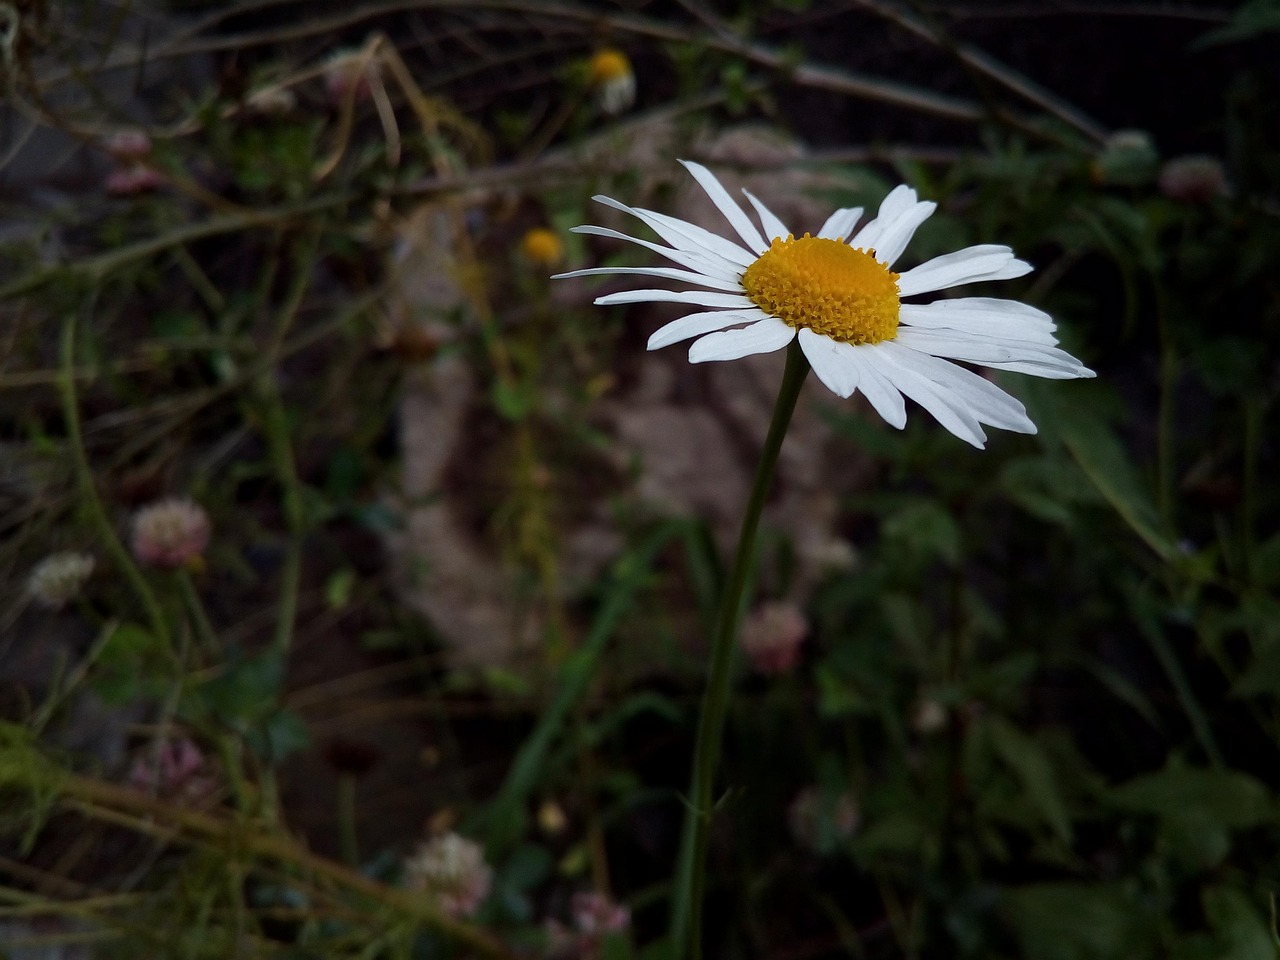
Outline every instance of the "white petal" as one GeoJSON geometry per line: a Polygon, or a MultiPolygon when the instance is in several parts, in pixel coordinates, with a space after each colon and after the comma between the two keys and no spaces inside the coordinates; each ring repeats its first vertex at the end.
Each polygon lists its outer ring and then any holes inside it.
{"type": "Polygon", "coordinates": [[[980,449],[984,448],[986,437],[975,415],[957,395],[943,390],[914,366],[912,360],[915,355],[910,351],[897,352],[883,349],[884,343],[866,346],[867,352],[876,354],[880,370],[894,386],[932,414],[939,423],[954,435],[980,449]]]}
{"type": "Polygon", "coordinates": [[[757,213],[764,228],[766,241],[778,238],[785,240],[791,233],[778,217],[769,210],[766,205],[744,188],[743,192],[757,213]]]}
{"type": "Polygon", "coordinates": [[[1038,342],[979,337],[956,332],[907,328],[899,328],[896,340],[905,347],[935,356],[987,365],[1001,364],[1003,369],[1013,369],[1007,364],[1031,364],[1039,376],[1053,376],[1039,370],[1060,371],[1063,378],[1087,377],[1093,375],[1075,357],[1055,347],[1038,342]]]}
{"type": "Polygon", "coordinates": [[[875,244],[876,259],[891,267],[908,245],[916,230],[936,209],[936,204],[932,202],[923,202],[916,205],[883,230],[875,244]]]}
{"type": "Polygon", "coordinates": [[[725,291],[742,291],[741,282],[723,280],[698,273],[671,268],[653,267],[601,267],[576,270],[551,276],[555,279],[597,275],[642,275],[686,282],[725,291]]]}
{"type": "MultiPolygon", "coordinates": [[[[1037,432],[1034,424],[1027,415],[1024,407],[1019,401],[976,373],[943,359],[915,352],[909,364],[944,390],[954,395],[968,406],[980,422],[1002,429],[1022,433],[1033,434],[1037,432]]],[[[896,358],[909,349],[901,346],[896,340],[881,343],[882,349],[891,352],[896,358]]]]}
{"type": "Polygon", "coordinates": [[[977,245],[936,257],[901,274],[899,281],[899,295],[904,297],[943,289],[981,280],[1013,279],[1031,272],[1032,266],[1016,259],[1010,248],[998,245],[977,245]]]}
{"type": "Polygon", "coordinates": [[[649,339],[647,345],[647,350],[655,350],[689,338],[724,329],[733,325],[765,319],[768,315],[761,311],[716,310],[691,314],[672,321],[657,330],[649,339]]]}
{"type": "Polygon", "coordinates": [[[595,299],[594,303],[598,305],[612,305],[639,302],[672,302],[714,307],[737,307],[754,308],[755,304],[745,296],[726,293],[699,291],[675,291],[655,289],[630,290],[604,295],[595,299]]]}
{"type": "Polygon", "coordinates": [[[846,356],[841,348],[853,349],[849,344],[841,343],[802,327],[799,332],[799,339],[802,350],[820,381],[839,397],[844,398],[851,396],[858,386],[858,366],[846,356]]]}
{"type": "Polygon", "coordinates": [[[1058,342],[1052,333],[1057,327],[1048,315],[1027,305],[1014,301],[983,298],[965,298],[954,300],[941,300],[928,304],[901,304],[899,319],[905,325],[925,330],[962,331],[970,335],[1032,341],[1052,346],[1058,342]]]}
{"type": "Polygon", "coordinates": [[[902,216],[912,210],[917,204],[917,194],[913,189],[905,185],[898,185],[882,201],[876,217],[863,226],[849,241],[851,246],[864,249],[876,248],[882,234],[902,216]]]}
{"type": "Polygon", "coordinates": [[[702,187],[712,201],[733,227],[749,248],[759,255],[769,247],[754,225],[712,173],[702,165],[689,161],[680,160],[702,187]]]}
{"type": "Polygon", "coordinates": [[[852,347],[852,350],[845,355],[857,368],[858,388],[881,417],[890,425],[901,430],[906,424],[905,405],[901,394],[892,383],[879,372],[873,357],[864,353],[866,346],[852,347]]]}
{"type": "Polygon", "coordinates": [[[730,240],[689,222],[642,208],[634,208],[598,194],[592,198],[601,203],[632,215],[638,218],[674,247],[689,250],[718,258],[728,264],[746,268],[759,257],[730,240]]]}
{"type": "Polygon", "coordinates": [[[773,352],[787,345],[795,336],[797,329],[774,317],[767,317],[745,328],[712,333],[703,337],[692,345],[689,352],[689,360],[694,363],[717,360],[733,360],[749,355],[773,352]]]}
{"type": "Polygon", "coordinates": [[[831,214],[817,234],[820,238],[844,240],[850,237],[857,222],[862,217],[863,207],[854,207],[852,208],[841,208],[831,214]]]}
{"type": "Polygon", "coordinates": [[[705,254],[669,248],[649,241],[633,237],[612,229],[589,225],[570,228],[573,233],[601,236],[631,242],[651,250],[677,263],[699,272],[725,280],[735,280],[741,276],[742,270],[735,265],[726,263],[722,258],[713,258],[705,254]]]}

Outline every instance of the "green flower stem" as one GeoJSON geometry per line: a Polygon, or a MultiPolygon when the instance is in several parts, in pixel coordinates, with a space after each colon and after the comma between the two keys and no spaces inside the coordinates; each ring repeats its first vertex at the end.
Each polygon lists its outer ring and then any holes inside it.
{"type": "Polygon", "coordinates": [[[168,646],[170,630],[156,597],[145,577],[121,542],[98,494],[93,474],[83,442],[75,377],[75,363],[76,313],[70,310],[63,321],[60,346],[60,389],[66,432],[83,504],[97,529],[100,539],[118,568],[122,572],[134,591],[156,637],[168,646]]]}
{"type": "Polygon", "coordinates": [[[713,790],[730,693],[731,670],[735,641],[746,600],[746,588],[754,559],[757,529],[777,461],[809,365],[796,339],[788,348],[786,365],[771,421],[741,525],[734,562],[722,596],[697,735],[690,792],[682,836],[672,910],[672,946],[676,960],[701,957],[701,923],[709,829],[713,811],[713,790]]]}
{"type": "Polygon", "coordinates": [[[188,570],[180,569],[176,571],[176,579],[181,597],[196,635],[206,654],[212,656],[218,653],[220,646],[217,636],[208,618],[202,602],[188,570]]]}

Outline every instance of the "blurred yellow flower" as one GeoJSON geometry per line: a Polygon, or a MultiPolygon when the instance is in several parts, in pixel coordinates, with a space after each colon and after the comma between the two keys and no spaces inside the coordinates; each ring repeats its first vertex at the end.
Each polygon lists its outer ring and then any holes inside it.
{"type": "Polygon", "coordinates": [[[559,263],[564,257],[564,245],[558,235],[550,229],[538,227],[528,230],[524,235],[521,242],[521,252],[526,259],[536,264],[549,266],[559,263]]]}
{"type": "Polygon", "coordinates": [[[597,103],[605,113],[618,114],[630,107],[634,103],[636,92],[636,82],[630,61],[621,51],[611,48],[601,48],[593,54],[589,63],[589,82],[596,92],[597,103]]]}

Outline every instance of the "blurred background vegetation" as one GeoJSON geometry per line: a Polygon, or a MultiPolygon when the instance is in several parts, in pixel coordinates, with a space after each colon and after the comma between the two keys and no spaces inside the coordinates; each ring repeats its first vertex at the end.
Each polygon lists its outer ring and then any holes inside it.
{"type": "Polygon", "coordinates": [[[709,616],[778,373],[774,358],[709,371],[642,347],[665,313],[591,307],[604,286],[547,275],[635,254],[567,228],[608,219],[588,199],[598,192],[697,219],[675,158],[698,159],[816,227],[834,205],[872,204],[904,180],[941,204],[909,254],[919,260],[972,241],[1009,243],[1038,270],[1005,292],[1052,312],[1067,347],[1100,374],[1088,384],[1008,379],[1041,429],[972,451],[917,412],[900,435],[855,402],[810,393],[793,429],[766,529],[729,729],[709,888],[709,956],[1253,960],[1276,956],[1275,895],[1280,885],[1280,499],[1275,485],[1280,185],[1279,4],[1182,2],[615,2],[159,3],[20,0],[0,5],[3,137],[0,141],[0,952],[13,957],[661,957],[709,616]]]}

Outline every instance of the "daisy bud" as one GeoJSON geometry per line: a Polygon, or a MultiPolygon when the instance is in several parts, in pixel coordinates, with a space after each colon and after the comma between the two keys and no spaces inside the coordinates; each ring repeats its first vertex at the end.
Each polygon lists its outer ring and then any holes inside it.
{"type": "Polygon", "coordinates": [[[815,786],[804,788],[796,797],[789,808],[787,816],[789,827],[797,841],[815,853],[824,854],[830,852],[841,842],[850,839],[856,830],[861,816],[855,799],[848,791],[832,795],[815,786]]]}
{"type": "Polygon", "coordinates": [[[808,624],[802,612],[794,604],[786,602],[770,602],[761,605],[747,617],[740,632],[739,643],[755,670],[765,674],[779,674],[791,671],[798,659],[800,646],[808,631],[808,624]]]}
{"type": "Polygon", "coordinates": [[[1158,176],[1158,187],[1165,196],[1185,204],[1204,204],[1216,198],[1228,195],[1229,187],[1222,164],[1216,158],[1205,155],[1189,155],[1173,159],[1164,164],[1158,176]]]}
{"type": "Polygon", "coordinates": [[[443,912],[454,918],[473,916],[490,893],[492,881],[492,870],[485,861],[481,847],[472,841],[451,832],[422,844],[404,863],[406,885],[409,889],[425,893],[435,899],[443,912]]]}
{"type": "Polygon", "coordinates": [[[1159,159],[1154,143],[1146,132],[1139,130],[1120,130],[1111,135],[1104,144],[1102,152],[1094,162],[1093,173],[1096,180],[1102,184],[1131,186],[1151,182],[1159,159]]]}
{"type": "Polygon", "coordinates": [[[210,519],[204,509],[193,501],[182,498],[168,498],[149,505],[137,511],[133,520],[131,546],[136,559],[142,564],[159,568],[173,570],[196,562],[208,545],[211,533],[210,519]]]}
{"type": "Polygon", "coordinates": [[[560,262],[564,256],[564,245],[556,233],[546,228],[533,228],[526,232],[521,241],[521,253],[525,259],[539,266],[552,266],[560,262]]]}
{"type": "Polygon", "coordinates": [[[94,570],[96,560],[88,554],[65,551],[53,554],[42,560],[31,572],[27,581],[27,593],[36,603],[49,609],[59,609],[78,596],[83,586],[94,570]]]}
{"type": "Polygon", "coordinates": [[[538,809],[537,820],[540,829],[549,836],[555,836],[561,834],[568,825],[568,818],[562,806],[553,800],[549,799],[543,802],[538,809]]]}
{"type": "Polygon", "coordinates": [[[612,48],[602,48],[591,57],[588,67],[588,79],[596,94],[597,104],[605,113],[616,115],[626,110],[634,103],[636,94],[636,82],[630,61],[622,52],[612,48]]]}

